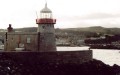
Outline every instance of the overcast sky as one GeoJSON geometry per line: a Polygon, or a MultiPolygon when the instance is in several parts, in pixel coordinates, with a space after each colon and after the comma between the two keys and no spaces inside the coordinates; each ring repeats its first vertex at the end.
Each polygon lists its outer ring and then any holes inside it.
{"type": "MultiPolygon", "coordinates": [[[[48,6],[52,11],[53,13],[54,18],[58,19],[57,20],[57,24],[54,26],[57,28],[66,28],[83,27],[95,26],[112,27],[119,27],[120,29],[120,0],[47,0],[48,6]]],[[[37,27],[37,26],[35,22],[36,17],[37,18],[36,14],[36,10],[38,14],[39,12],[42,8],[43,8],[45,4],[45,0],[0,0],[0,28],[7,28],[8,26],[8,24],[12,24],[13,28],[31,27],[37,27]]]]}

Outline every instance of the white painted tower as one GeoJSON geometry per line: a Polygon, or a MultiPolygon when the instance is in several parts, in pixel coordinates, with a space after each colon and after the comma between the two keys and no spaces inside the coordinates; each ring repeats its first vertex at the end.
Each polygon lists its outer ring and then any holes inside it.
{"type": "Polygon", "coordinates": [[[46,51],[44,52],[52,51],[56,51],[55,35],[54,24],[56,23],[56,19],[53,19],[52,12],[47,6],[47,3],[46,3],[44,8],[40,11],[40,18],[36,19],[36,23],[38,24],[38,28],[37,32],[40,33],[40,41],[39,39],[40,43],[40,51],[44,51],[42,52],[46,51]]]}

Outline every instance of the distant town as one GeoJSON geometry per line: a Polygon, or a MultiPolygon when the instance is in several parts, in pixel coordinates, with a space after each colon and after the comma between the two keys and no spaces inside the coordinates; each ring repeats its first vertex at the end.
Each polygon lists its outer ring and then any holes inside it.
{"type": "MultiPolygon", "coordinates": [[[[57,46],[90,46],[92,48],[102,48],[106,49],[104,48],[113,49],[120,49],[120,28],[106,28],[98,26],[96,26],[94,27],[78,28],[74,28],[62,29],[58,29],[60,28],[55,29],[56,43],[57,46]]],[[[35,32],[37,31],[37,27],[30,27],[28,28],[19,28],[13,30],[16,32],[35,32]]],[[[5,29],[0,29],[0,46],[1,44],[0,49],[2,49],[3,48],[4,40],[5,35],[4,35],[7,30],[5,29]]]]}

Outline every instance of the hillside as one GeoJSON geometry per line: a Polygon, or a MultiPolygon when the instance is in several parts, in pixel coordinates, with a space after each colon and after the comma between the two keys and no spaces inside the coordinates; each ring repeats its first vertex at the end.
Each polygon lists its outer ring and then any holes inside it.
{"type": "MultiPolygon", "coordinates": [[[[109,34],[120,34],[120,28],[106,28],[99,26],[95,26],[91,27],[79,28],[73,28],[59,29],[60,28],[55,29],[56,33],[62,33],[60,34],[67,32],[72,34],[73,33],[77,34],[80,33],[84,34],[85,33],[96,33],[109,34]]],[[[37,27],[30,27],[26,28],[18,28],[14,30],[16,31],[29,32],[36,32],[37,31],[37,27]]],[[[0,30],[4,30],[2,29],[0,29],[0,30]]]]}
{"type": "Polygon", "coordinates": [[[21,28],[13,29],[16,31],[29,32],[37,32],[37,27],[28,27],[26,28],[21,28]]]}
{"type": "MultiPolygon", "coordinates": [[[[80,46],[80,42],[82,41],[81,45],[85,44],[84,43],[83,39],[84,40],[86,38],[92,37],[96,37],[103,36],[107,34],[113,35],[120,34],[120,28],[106,28],[99,26],[93,26],[95,27],[91,27],[79,28],[74,28],[60,29],[59,28],[55,29],[55,33],[57,42],[60,43],[61,42],[62,43],[66,43],[70,45],[74,45],[73,46],[75,45],[80,46]]],[[[17,32],[37,32],[37,27],[31,27],[27,28],[21,28],[13,29],[17,32]]]]}
{"type": "Polygon", "coordinates": [[[112,34],[120,34],[120,28],[106,28],[99,26],[93,26],[95,27],[91,27],[79,28],[74,28],[64,29],[67,30],[78,31],[83,32],[81,31],[86,32],[93,32],[100,33],[109,34],[107,33],[112,34]]]}

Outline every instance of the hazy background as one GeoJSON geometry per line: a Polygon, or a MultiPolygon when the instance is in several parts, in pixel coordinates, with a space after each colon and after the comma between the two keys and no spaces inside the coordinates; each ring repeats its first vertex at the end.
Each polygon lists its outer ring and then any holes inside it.
{"type": "MultiPolygon", "coordinates": [[[[96,26],[111,27],[119,27],[120,29],[120,0],[47,0],[48,6],[53,12],[54,18],[58,19],[57,20],[57,24],[54,26],[57,28],[65,28],[82,27],[96,26]]],[[[36,11],[39,15],[40,10],[44,7],[45,3],[45,0],[1,0],[0,3],[0,28],[7,28],[9,23],[13,25],[13,28],[32,27],[37,27],[37,25],[35,23],[35,19],[37,18],[36,13],[36,11]]]]}

